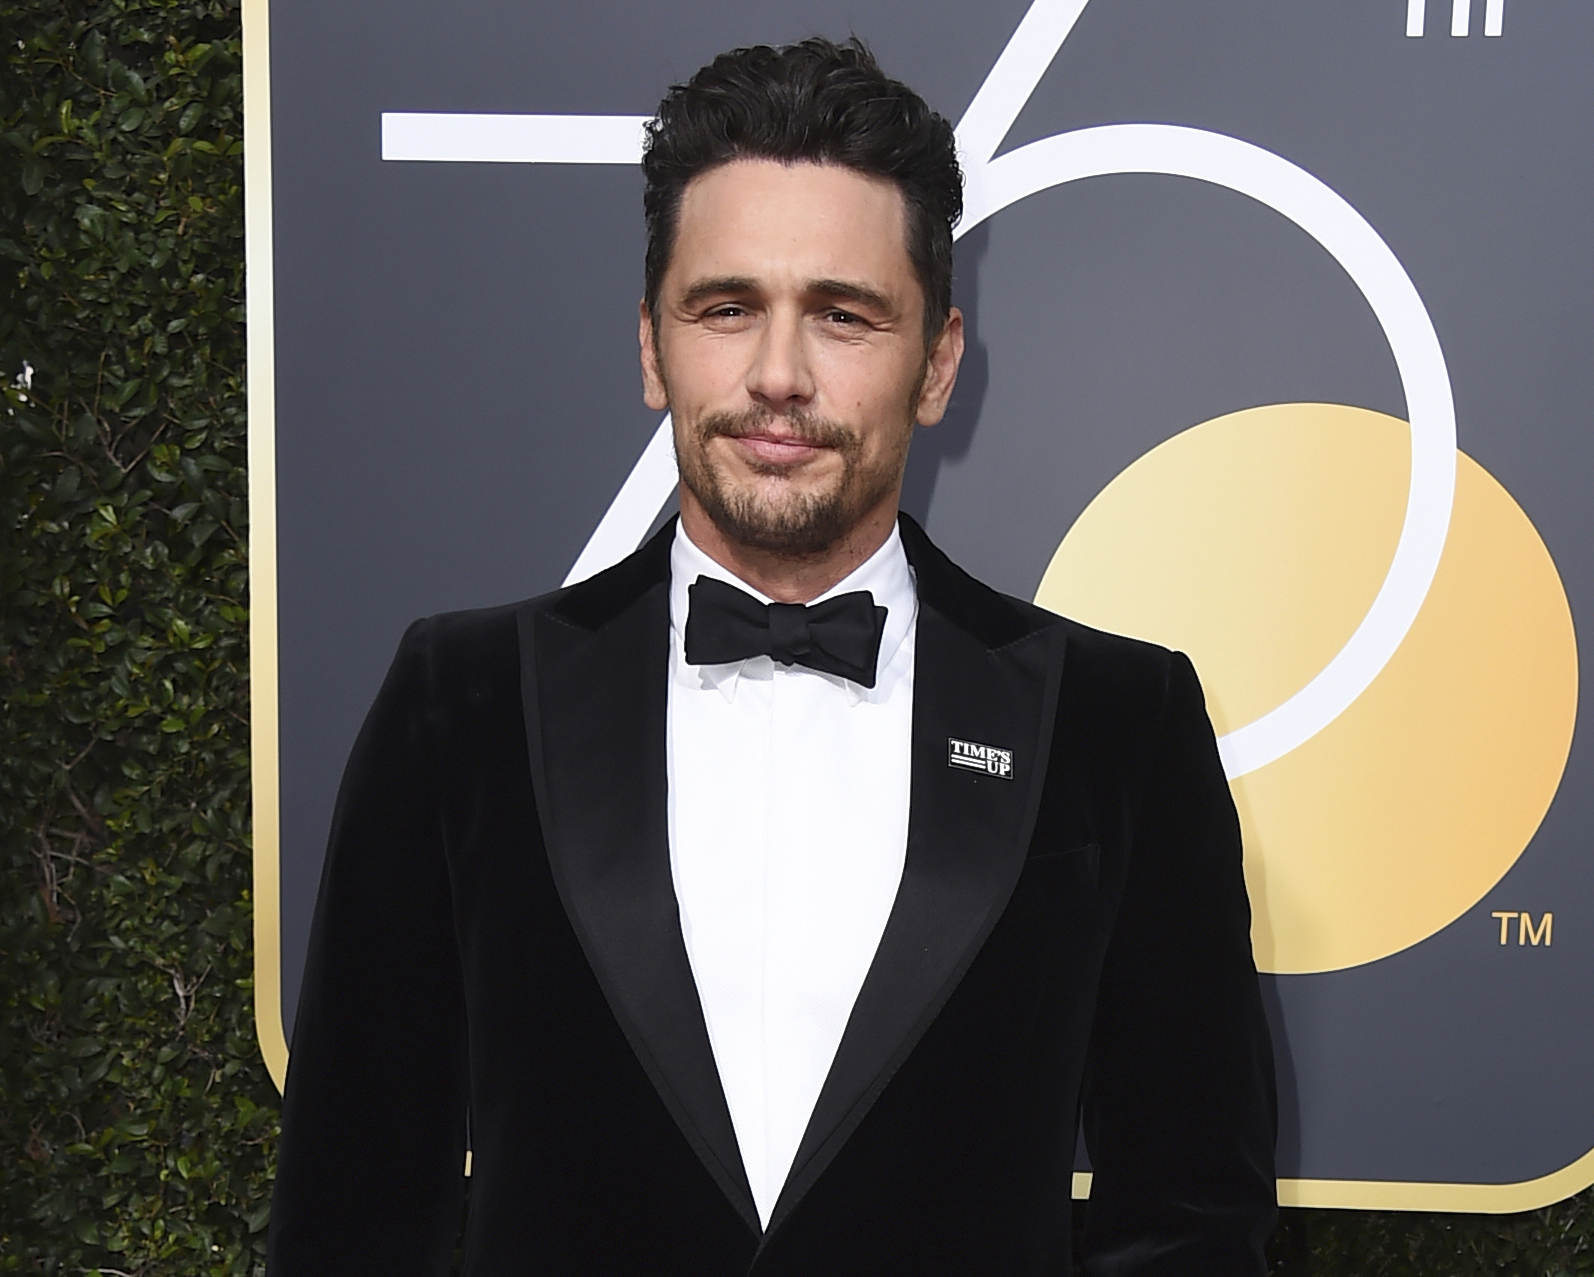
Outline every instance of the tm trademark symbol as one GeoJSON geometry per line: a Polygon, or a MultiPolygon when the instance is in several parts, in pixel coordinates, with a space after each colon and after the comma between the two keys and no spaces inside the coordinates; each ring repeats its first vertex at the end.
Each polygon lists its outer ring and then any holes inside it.
{"type": "Polygon", "coordinates": [[[1508,945],[1512,919],[1517,920],[1517,945],[1551,946],[1553,931],[1553,912],[1544,912],[1537,925],[1533,924],[1531,911],[1493,911],[1491,916],[1499,921],[1499,945],[1508,945]]]}

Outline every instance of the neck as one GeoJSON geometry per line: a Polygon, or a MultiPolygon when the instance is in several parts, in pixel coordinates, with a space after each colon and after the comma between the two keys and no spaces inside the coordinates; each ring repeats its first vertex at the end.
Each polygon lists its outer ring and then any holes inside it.
{"type": "Polygon", "coordinates": [[[681,525],[692,542],[717,564],[770,599],[786,603],[809,603],[840,582],[865,562],[887,541],[896,523],[897,492],[876,507],[833,544],[817,554],[794,557],[743,544],[725,536],[683,486],[681,494],[681,525]]]}

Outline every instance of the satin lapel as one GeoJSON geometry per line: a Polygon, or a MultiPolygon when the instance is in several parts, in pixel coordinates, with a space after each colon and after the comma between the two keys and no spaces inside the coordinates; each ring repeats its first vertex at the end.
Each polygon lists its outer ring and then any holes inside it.
{"type": "Polygon", "coordinates": [[[873,963],[863,985],[771,1222],[772,1233],[838,1152],[946,1002],[1005,907],[1026,857],[1045,776],[1064,648],[1061,627],[1043,625],[994,648],[926,602],[922,569],[916,641],[909,832],[902,883],[873,963]],[[1012,750],[1011,779],[949,766],[949,739],[1012,750]]]}
{"type": "Polygon", "coordinates": [[[668,616],[667,571],[610,618],[572,591],[564,605],[530,606],[521,614],[522,684],[535,792],[548,854],[564,907],[618,1024],[684,1135],[755,1233],[760,1227],[720,1083],[681,931],[668,850],[666,755],[668,616]]]}

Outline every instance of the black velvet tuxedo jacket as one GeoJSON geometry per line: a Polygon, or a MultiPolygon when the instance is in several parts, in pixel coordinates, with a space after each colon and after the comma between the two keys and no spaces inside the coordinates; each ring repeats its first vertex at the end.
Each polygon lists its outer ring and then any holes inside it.
{"type": "Polygon", "coordinates": [[[1083,1259],[1090,1274],[1258,1276],[1274,1213],[1272,1061],[1251,954],[1237,822],[1193,670],[1182,655],[1088,629],[988,589],[951,564],[906,517],[901,532],[920,596],[913,705],[911,809],[905,871],[893,910],[768,1231],[758,1225],[682,940],[667,847],[666,740],[669,528],[609,572],[513,607],[432,617],[411,628],[354,748],[338,802],[294,1034],[271,1236],[271,1277],[447,1274],[461,1225],[465,1148],[474,1150],[463,1251],[469,1277],[1026,1277],[1069,1273],[1071,1167],[1081,1119],[1095,1171],[1083,1259]],[[949,767],[949,737],[1012,750],[1011,778],[949,767]]]}

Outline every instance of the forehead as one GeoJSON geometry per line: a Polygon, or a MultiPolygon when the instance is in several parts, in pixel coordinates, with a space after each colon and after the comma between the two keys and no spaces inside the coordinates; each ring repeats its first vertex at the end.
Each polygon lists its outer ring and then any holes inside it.
{"type": "Polygon", "coordinates": [[[683,193],[669,273],[680,284],[706,276],[735,275],[778,282],[784,278],[865,278],[882,285],[912,281],[912,266],[907,252],[905,204],[896,184],[839,165],[750,159],[723,164],[694,178],[683,193]]]}

